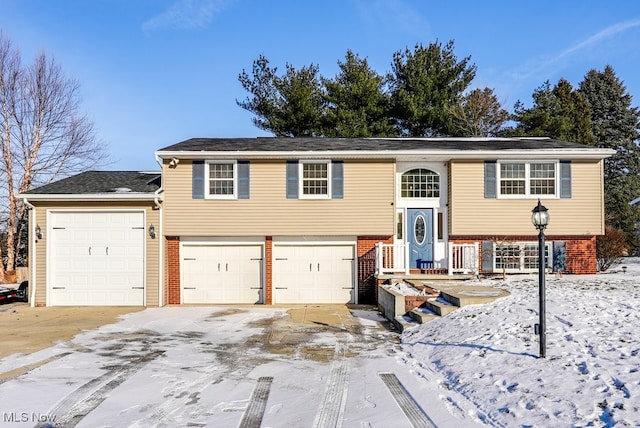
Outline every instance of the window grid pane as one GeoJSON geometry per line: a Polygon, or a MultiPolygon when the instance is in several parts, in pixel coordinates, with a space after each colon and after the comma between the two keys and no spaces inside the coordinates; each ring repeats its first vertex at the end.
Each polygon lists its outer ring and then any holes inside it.
{"type": "Polygon", "coordinates": [[[432,171],[424,169],[414,169],[403,174],[401,178],[401,197],[410,198],[421,198],[440,197],[440,176],[436,173],[432,171]]]}
{"type": "Polygon", "coordinates": [[[234,178],[233,174],[234,168],[234,164],[225,163],[221,164],[209,164],[209,194],[211,195],[226,196],[234,194],[234,178]]]}
{"type": "Polygon", "coordinates": [[[521,248],[519,244],[504,244],[500,245],[496,245],[496,254],[495,263],[496,269],[512,269],[519,270],[520,266],[521,248]]]}
{"type": "Polygon", "coordinates": [[[543,164],[539,163],[530,165],[530,175],[531,179],[530,186],[530,193],[533,195],[555,195],[555,165],[548,163],[543,164]]]}
{"type": "Polygon", "coordinates": [[[303,178],[302,182],[304,195],[328,195],[328,165],[325,163],[308,163],[303,165],[303,178]]]}
{"type": "Polygon", "coordinates": [[[525,164],[508,163],[500,165],[500,191],[502,195],[525,195],[526,191],[526,169],[525,164]]]}

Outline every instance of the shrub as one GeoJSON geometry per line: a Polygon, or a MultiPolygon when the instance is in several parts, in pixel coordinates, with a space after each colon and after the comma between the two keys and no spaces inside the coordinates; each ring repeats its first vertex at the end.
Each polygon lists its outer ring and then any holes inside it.
{"type": "Polygon", "coordinates": [[[598,236],[596,239],[596,244],[597,266],[598,271],[605,271],[611,267],[619,264],[624,256],[628,254],[627,241],[624,231],[610,226],[606,226],[605,231],[605,235],[598,236]]]}

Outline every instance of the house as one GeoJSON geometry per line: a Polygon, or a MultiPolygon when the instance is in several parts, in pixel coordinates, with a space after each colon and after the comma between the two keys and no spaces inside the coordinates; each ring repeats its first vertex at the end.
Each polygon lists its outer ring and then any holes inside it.
{"type": "Polygon", "coordinates": [[[614,151],[544,138],[423,138],[319,139],[311,138],[195,138],[156,151],[162,174],[88,172],[21,194],[30,208],[32,305],[112,305],[222,304],[369,303],[375,301],[377,282],[392,276],[424,274],[449,275],[458,273],[537,272],[537,231],[531,223],[531,212],[540,198],[549,211],[551,220],[547,230],[547,267],[575,274],[596,273],[595,238],[604,233],[603,162],[614,151]]]}

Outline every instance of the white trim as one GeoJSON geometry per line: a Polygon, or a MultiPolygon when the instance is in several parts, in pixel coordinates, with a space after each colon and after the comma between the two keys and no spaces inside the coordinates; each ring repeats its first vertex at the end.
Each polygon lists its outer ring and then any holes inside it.
{"type": "Polygon", "coordinates": [[[205,161],[204,176],[204,199],[237,199],[238,187],[238,175],[237,160],[226,160],[210,159],[205,161]],[[210,184],[211,180],[210,173],[210,167],[212,164],[216,165],[227,164],[225,165],[232,164],[233,166],[232,170],[233,175],[232,179],[220,179],[214,181],[233,181],[233,189],[232,194],[210,194],[210,184]]]}
{"type": "Polygon", "coordinates": [[[403,150],[390,150],[386,151],[374,150],[290,151],[159,151],[154,154],[164,159],[175,158],[179,159],[200,160],[215,158],[225,160],[250,159],[254,160],[271,159],[284,159],[311,160],[320,158],[327,159],[395,159],[399,161],[438,161],[480,159],[508,159],[519,160],[532,154],[541,159],[551,159],[568,158],[573,160],[588,159],[597,160],[606,158],[616,153],[614,149],[594,148],[580,148],[572,149],[560,148],[558,149],[543,149],[529,150],[515,149],[493,150],[441,150],[437,149],[403,150]]]}
{"type": "Polygon", "coordinates": [[[333,177],[332,164],[330,160],[303,160],[298,163],[298,191],[299,199],[331,199],[332,195],[332,185],[333,177]],[[326,170],[327,194],[304,194],[304,186],[305,180],[309,181],[316,180],[323,180],[314,178],[304,179],[304,169],[305,165],[310,165],[313,164],[322,164],[326,165],[326,170]]]}
{"type": "MultiPolygon", "coordinates": [[[[46,271],[46,279],[45,283],[46,295],[45,304],[47,307],[51,306],[51,262],[50,256],[52,255],[51,248],[51,215],[58,212],[73,213],[91,213],[110,212],[137,213],[141,212],[143,216],[143,273],[142,277],[143,283],[143,298],[142,307],[147,307],[147,229],[146,225],[147,221],[146,209],[130,208],[106,208],[102,209],[96,208],[85,209],[79,208],[50,208],[46,210],[46,271]]],[[[160,265],[158,268],[161,269],[160,265]]]]}
{"type": "Polygon", "coordinates": [[[550,199],[558,199],[559,197],[560,179],[559,160],[545,160],[536,159],[532,160],[497,160],[496,177],[496,199],[535,199],[539,198],[550,199]],[[531,164],[554,164],[554,194],[531,194],[530,191],[531,177],[530,168],[531,164]],[[525,185],[525,194],[501,194],[501,183],[502,179],[501,174],[501,166],[509,164],[523,164],[525,167],[525,177],[522,179],[504,179],[507,180],[511,180],[524,181],[525,185]]]}
{"type": "Polygon", "coordinates": [[[23,199],[27,198],[30,200],[52,200],[59,201],[106,200],[116,200],[121,201],[125,200],[138,201],[152,201],[158,198],[163,199],[154,193],[142,193],[128,192],[126,193],[104,193],[82,194],[20,194],[16,197],[23,199]]]}

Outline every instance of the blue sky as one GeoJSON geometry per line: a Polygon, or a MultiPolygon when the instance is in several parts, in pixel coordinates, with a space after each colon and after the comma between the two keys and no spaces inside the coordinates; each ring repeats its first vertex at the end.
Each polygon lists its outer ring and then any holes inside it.
{"type": "Polygon", "coordinates": [[[634,105],[640,105],[640,3],[632,0],[497,1],[429,0],[272,0],[0,0],[0,29],[21,51],[25,63],[42,51],[56,59],[67,75],[80,81],[83,111],[95,122],[98,138],[107,145],[111,162],[104,169],[127,170],[157,169],[153,151],[191,137],[248,137],[269,135],[253,126],[250,114],[236,105],[236,100],[248,96],[237,80],[242,69],[251,70],[253,60],[262,54],[281,71],[288,62],[297,68],[318,63],[322,76],[333,77],[348,48],[366,59],[381,75],[391,69],[392,53],[417,44],[454,39],[457,58],[469,56],[479,69],[470,88],[491,86],[509,112],[518,99],[530,106],[532,91],[548,79],[554,84],[563,77],[576,87],[590,69],[602,70],[607,64],[612,65],[632,96],[634,105]]]}

